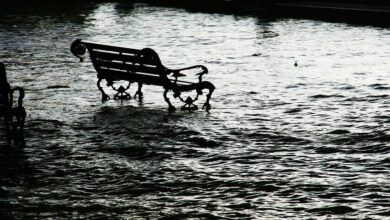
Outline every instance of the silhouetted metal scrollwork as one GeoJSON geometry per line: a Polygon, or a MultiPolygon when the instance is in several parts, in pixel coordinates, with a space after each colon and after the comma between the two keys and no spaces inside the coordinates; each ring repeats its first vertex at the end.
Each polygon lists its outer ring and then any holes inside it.
{"type": "Polygon", "coordinates": [[[81,39],[78,39],[74,41],[71,45],[71,51],[74,55],[80,59],[80,62],[83,62],[83,57],[82,57],[86,52],[86,47],[81,41],[81,39]]]}
{"type": "Polygon", "coordinates": [[[153,49],[147,48],[140,50],[90,42],[77,39],[71,44],[71,52],[83,62],[83,55],[88,51],[94,67],[97,72],[98,80],[97,85],[102,94],[102,102],[111,99],[100,85],[103,79],[107,81],[107,86],[118,92],[114,95],[114,99],[130,99],[130,94],[126,91],[130,88],[130,84],[134,82],[138,83],[138,89],[134,96],[141,100],[143,96],[141,89],[144,84],[160,86],[164,88],[163,98],[168,104],[170,112],[176,110],[167,95],[169,91],[173,91],[173,97],[178,99],[184,103],[181,110],[193,110],[198,109],[194,103],[198,100],[199,96],[203,94],[204,89],[210,90],[206,96],[206,101],[202,108],[207,111],[211,109],[210,102],[211,96],[215,88],[213,84],[207,81],[203,81],[203,76],[208,73],[208,69],[204,66],[200,65],[192,66],[180,69],[169,69],[163,65],[158,55],[153,49]],[[200,69],[196,74],[198,77],[198,82],[191,82],[178,79],[185,76],[184,71],[200,69]],[[183,92],[196,90],[196,97],[181,98],[183,92]],[[117,88],[113,86],[115,81],[129,81],[128,87],[120,86],[117,88]]]}
{"type": "Polygon", "coordinates": [[[120,99],[118,100],[126,100],[131,99],[131,95],[130,94],[126,92],[130,87],[131,82],[128,82],[128,84],[126,88],[121,85],[120,84],[119,88],[115,88],[114,85],[111,85],[112,89],[118,92],[114,95],[114,99],[116,100],[120,99]]]}

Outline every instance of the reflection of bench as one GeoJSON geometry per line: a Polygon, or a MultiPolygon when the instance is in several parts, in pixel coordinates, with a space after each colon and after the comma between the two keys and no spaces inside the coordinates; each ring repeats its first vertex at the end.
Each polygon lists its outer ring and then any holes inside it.
{"type": "Polygon", "coordinates": [[[97,72],[98,81],[97,85],[102,94],[102,101],[110,99],[103,89],[100,84],[103,79],[107,81],[107,86],[111,86],[117,93],[113,99],[129,99],[130,95],[126,91],[130,88],[130,83],[138,82],[138,90],[134,97],[138,96],[142,99],[142,95],[141,89],[143,84],[162,86],[165,90],[163,95],[165,100],[169,106],[169,110],[175,110],[175,107],[172,105],[167,96],[168,91],[172,90],[174,98],[179,98],[184,104],[182,109],[198,109],[194,103],[202,93],[202,89],[208,89],[207,99],[203,106],[204,109],[209,110],[210,106],[209,102],[212,94],[215,88],[213,84],[207,81],[202,81],[203,75],[208,73],[207,68],[201,65],[193,66],[181,69],[168,69],[162,64],[158,55],[154,50],[147,48],[140,50],[100,44],[84,41],[78,39],[73,42],[71,46],[71,52],[76,56],[83,60],[82,56],[88,50],[94,67],[97,72]],[[182,72],[195,69],[199,69],[197,82],[191,82],[178,80],[178,77],[186,76],[182,72]],[[189,97],[184,100],[181,96],[181,92],[192,91],[196,91],[196,97],[193,98],[189,97]],[[120,81],[123,80],[129,82],[127,87],[122,86],[114,87],[114,81],[120,81]]]}
{"type": "Polygon", "coordinates": [[[0,62],[0,117],[4,118],[4,122],[6,130],[6,134],[9,141],[12,136],[13,139],[18,138],[23,138],[23,130],[26,114],[24,107],[23,108],[22,103],[24,96],[24,89],[19,87],[11,88],[7,80],[6,72],[4,64],[0,62]],[[19,92],[18,102],[17,106],[13,106],[14,90],[19,92]]]}

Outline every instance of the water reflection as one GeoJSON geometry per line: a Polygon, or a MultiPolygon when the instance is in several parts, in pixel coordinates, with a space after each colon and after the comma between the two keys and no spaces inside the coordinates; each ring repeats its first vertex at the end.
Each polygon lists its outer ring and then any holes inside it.
{"type": "Polygon", "coordinates": [[[289,19],[264,21],[255,17],[189,12],[184,10],[137,4],[131,9],[117,3],[87,3],[92,7],[68,12],[54,19],[41,13],[35,16],[3,15],[0,21],[0,59],[10,67],[9,82],[26,88],[26,108],[29,113],[26,125],[26,146],[21,154],[7,152],[1,147],[0,209],[3,215],[19,218],[160,218],[166,217],[191,218],[303,218],[342,217],[383,219],[389,216],[387,203],[388,195],[389,111],[388,107],[389,69],[389,30],[384,28],[363,27],[317,21],[289,19]],[[70,42],[78,38],[137,48],[151,47],[157,50],[166,65],[173,68],[189,64],[205,64],[210,71],[207,78],[216,84],[214,108],[209,114],[201,112],[167,114],[160,87],[145,86],[143,105],[133,100],[121,103],[111,101],[102,104],[96,86],[96,74],[89,62],[79,63],[69,51],[70,42]]]}
{"type": "Polygon", "coordinates": [[[23,2],[15,1],[15,3],[12,3],[9,1],[2,6],[5,6],[0,8],[0,17],[2,21],[1,24],[14,25],[20,24],[28,22],[29,26],[34,26],[34,24],[37,24],[40,19],[52,19],[52,22],[56,22],[61,23],[67,21],[82,24],[86,16],[94,10],[96,9],[97,5],[93,3],[89,2],[85,2],[75,1],[71,3],[67,2],[47,2],[33,1],[23,2]]]}
{"type": "Polygon", "coordinates": [[[4,219],[10,219],[14,217],[11,213],[16,212],[23,210],[23,209],[19,204],[26,199],[23,195],[25,195],[25,189],[30,189],[36,183],[36,179],[33,177],[39,172],[33,165],[29,160],[28,154],[22,149],[8,146],[0,144],[0,197],[2,198],[0,201],[0,217],[4,219]]]}
{"type": "Polygon", "coordinates": [[[134,3],[132,2],[121,2],[117,3],[114,7],[120,17],[121,16],[129,15],[134,8],[134,3]]]}
{"type": "MultiPolygon", "coordinates": [[[[15,187],[23,185],[23,182],[33,175],[33,168],[29,165],[28,158],[26,154],[23,149],[2,145],[1,144],[0,153],[0,175],[1,179],[0,185],[6,187],[15,187]]],[[[6,193],[6,191],[1,191],[1,193],[6,193]]],[[[4,188],[1,189],[4,190],[4,188]]]]}

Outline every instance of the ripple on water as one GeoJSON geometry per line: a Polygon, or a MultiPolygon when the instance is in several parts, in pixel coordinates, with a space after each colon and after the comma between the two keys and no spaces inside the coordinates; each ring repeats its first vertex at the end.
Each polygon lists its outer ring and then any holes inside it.
{"type": "Polygon", "coordinates": [[[389,90],[390,88],[390,86],[386,85],[388,84],[384,84],[374,83],[376,84],[372,84],[368,85],[369,87],[374,89],[377,90],[389,90]]]}
{"type": "MultiPolygon", "coordinates": [[[[67,4],[56,3],[53,10],[43,7],[33,11],[13,14],[8,11],[0,14],[0,57],[7,67],[9,80],[13,86],[22,86],[26,89],[25,106],[28,112],[26,127],[26,144],[24,148],[5,147],[5,139],[0,142],[0,218],[50,218],[153,219],[210,218],[233,219],[356,218],[385,218],[389,215],[387,202],[390,197],[387,190],[389,158],[385,158],[389,152],[388,81],[390,76],[384,74],[388,69],[388,30],[317,21],[288,19],[274,20],[260,20],[255,17],[191,12],[176,8],[155,7],[150,5],[118,2],[67,4]],[[79,63],[68,51],[72,40],[77,38],[138,48],[151,47],[157,50],[167,67],[178,68],[189,65],[204,64],[210,70],[204,79],[213,82],[217,88],[211,100],[213,108],[210,112],[167,112],[162,88],[145,85],[143,89],[145,97],[141,103],[137,100],[100,102],[101,95],[96,87],[96,73],[90,62],[79,63]],[[299,66],[293,67],[297,59],[299,66]]],[[[131,95],[135,92],[136,86],[131,85],[131,95]]],[[[180,104],[170,97],[178,108],[180,104]]]]}
{"type": "Polygon", "coordinates": [[[192,136],[193,137],[184,138],[183,141],[189,142],[194,144],[200,147],[212,148],[217,147],[222,145],[216,141],[208,139],[208,138],[192,136]]]}
{"type": "Polygon", "coordinates": [[[333,94],[331,95],[320,94],[316,95],[310,96],[311,98],[316,99],[320,99],[335,98],[342,98],[345,96],[341,95],[333,94]]]}
{"type": "Polygon", "coordinates": [[[339,135],[352,133],[350,131],[342,129],[338,129],[328,132],[328,134],[336,134],[339,135]]]}
{"type": "Polygon", "coordinates": [[[323,215],[333,214],[340,215],[349,213],[353,212],[357,211],[356,210],[348,206],[334,206],[330,207],[326,207],[316,208],[309,209],[306,211],[316,213],[323,215]]]}
{"type": "Polygon", "coordinates": [[[287,144],[292,143],[297,143],[306,144],[311,142],[307,139],[295,137],[283,134],[278,133],[274,133],[264,132],[258,131],[260,132],[249,132],[243,135],[245,136],[245,137],[255,141],[261,142],[265,142],[269,141],[277,143],[283,143],[287,144]]]}

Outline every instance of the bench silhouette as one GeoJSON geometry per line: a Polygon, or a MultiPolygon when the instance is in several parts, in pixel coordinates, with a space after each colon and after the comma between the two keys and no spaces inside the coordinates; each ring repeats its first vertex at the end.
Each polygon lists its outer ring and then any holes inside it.
{"type": "Polygon", "coordinates": [[[147,48],[141,50],[101,44],[76,39],[71,46],[71,52],[83,62],[83,56],[88,49],[90,58],[97,73],[98,80],[96,85],[102,94],[102,102],[111,99],[102,88],[101,83],[103,79],[107,82],[107,87],[110,87],[118,93],[114,95],[114,99],[130,99],[131,97],[127,91],[131,83],[138,82],[138,89],[134,96],[135,97],[143,98],[142,88],[143,84],[150,85],[160,86],[164,88],[163,97],[168,104],[170,111],[174,111],[175,107],[171,103],[167,95],[168,91],[173,91],[173,98],[179,98],[184,104],[182,107],[183,110],[193,110],[198,108],[194,103],[203,92],[204,89],[208,89],[208,93],[206,96],[206,100],[202,108],[208,111],[211,107],[209,102],[212,94],[215,88],[213,84],[202,79],[203,75],[208,73],[208,69],[204,66],[200,65],[192,66],[180,69],[169,69],[163,65],[158,55],[154,50],[147,48]],[[196,82],[190,82],[177,79],[186,75],[182,72],[189,70],[200,70],[195,74],[199,77],[196,82]],[[187,91],[196,91],[196,96],[193,98],[189,96],[185,99],[181,98],[181,93],[187,91]],[[128,81],[128,87],[121,86],[115,88],[114,81],[128,81]]]}
{"type": "Polygon", "coordinates": [[[9,141],[12,139],[16,140],[17,139],[23,139],[23,134],[24,124],[26,116],[26,112],[24,106],[23,108],[24,89],[20,87],[11,88],[10,84],[8,83],[7,78],[5,66],[1,61],[0,63],[0,115],[4,120],[5,127],[7,139],[9,141]],[[19,94],[16,107],[14,105],[14,94],[15,90],[19,92],[19,94]]]}

